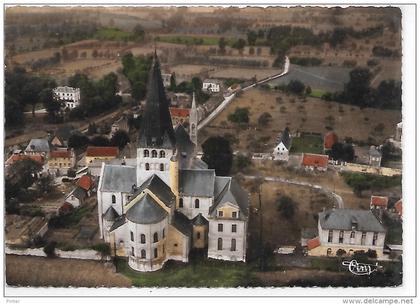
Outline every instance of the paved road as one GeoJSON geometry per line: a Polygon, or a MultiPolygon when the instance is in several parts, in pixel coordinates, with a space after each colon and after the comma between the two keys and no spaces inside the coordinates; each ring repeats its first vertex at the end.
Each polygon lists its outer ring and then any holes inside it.
{"type": "MultiPolygon", "coordinates": [[[[236,95],[236,93],[234,93],[230,95],[225,97],[223,101],[217,108],[198,124],[198,130],[199,130],[204,127],[209,123],[219,114],[225,109],[234,98],[236,95]]],[[[256,86],[256,85],[260,85],[272,80],[276,79],[285,75],[289,72],[290,62],[289,58],[286,56],[285,60],[285,64],[283,72],[272,76],[270,76],[262,80],[256,82],[246,87],[241,89],[240,91],[245,91],[250,89],[256,86]]]]}
{"type": "MultiPolygon", "coordinates": [[[[291,179],[287,179],[279,177],[264,177],[264,180],[270,182],[286,183],[295,185],[311,187],[312,188],[320,190],[326,194],[327,196],[331,196],[334,200],[336,205],[336,207],[341,209],[344,208],[344,203],[342,197],[328,189],[325,188],[319,185],[314,184],[306,182],[299,181],[291,179]]],[[[256,179],[260,177],[249,175],[245,175],[244,178],[249,179],[256,179]]]]}

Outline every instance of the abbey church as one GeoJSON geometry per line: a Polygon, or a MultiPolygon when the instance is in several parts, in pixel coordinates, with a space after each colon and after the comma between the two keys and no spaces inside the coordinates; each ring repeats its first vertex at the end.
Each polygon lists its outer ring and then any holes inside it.
{"type": "Polygon", "coordinates": [[[149,76],[146,104],[144,111],[142,126],[137,143],[137,153],[135,166],[102,164],[98,190],[98,212],[101,238],[110,244],[113,255],[128,257],[128,263],[131,268],[138,271],[157,271],[169,260],[188,262],[189,251],[194,248],[207,249],[208,258],[235,261],[245,261],[246,257],[249,196],[231,177],[216,176],[214,169],[209,169],[206,163],[196,157],[197,145],[197,109],[194,95],[191,109],[189,132],[181,125],[173,127],[163,83],[158,59],[155,53],[149,76]]]}

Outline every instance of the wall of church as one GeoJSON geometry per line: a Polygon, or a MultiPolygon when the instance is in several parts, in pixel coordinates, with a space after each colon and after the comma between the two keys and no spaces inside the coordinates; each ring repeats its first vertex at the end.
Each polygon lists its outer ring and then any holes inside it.
{"type": "Polygon", "coordinates": [[[196,248],[201,249],[206,247],[207,243],[208,236],[207,227],[203,225],[201,226],[193,226],[193,247],[196,248]]]}
{"type": "Polygon", "coordinates": [[[112,206],[119,215],[122,215],[123,207],[126,204],[129,193],[115,192],[106,192],[98,190],[97,194],[98,206],[98,213],[100,229],[101,237],[102,239],[104,236],[104,230],[102,221],[102,217],[104,213],[108,210],[108,208],[112,206]]]}
{"type": "Polygon", "coordinates": [[[173,155],[172,149],[164,149],[142,148],[137,148],[137,185],[140,185],[151,176],[156,173],[167,185],[170,185],[169,176],[169,169],[170,159],[173,155]]]}
{"type": "Polygon", "coordinates": [[[246,222],[241,220],[231,220],[215,218],[209,220],[208,258],[236,261],[246,261],[246,239],[247,231],[246,222]],[[232,225],[236,225],[236,233],[234,229],[232,225]]]}
{"type": "Polygon", "coordinates": [[[213,204],[213,198],[211,197],[195,197],[185,196],[181,194],[180,193],[180,198],[182,198],[182,208],[180,202],[178,204],[178,210],[181,212],[190,219],[194,218],[195,217],[200,213],[205,217],[207,218],[209,211],[210,206],[213,204]],[[198,208],[195,207],[196,200],[198,200],[198,208]]]}
{"type": "Polygon", "coordinates": [[[184,262],[188,262],[188,256],[190,248],[190,243],[189,238],[184,235],[180,232],[174,227],[170,225],[169,232],[167,242],[167,246],[168,256],[170,259],[179,260],[184,262]]]}

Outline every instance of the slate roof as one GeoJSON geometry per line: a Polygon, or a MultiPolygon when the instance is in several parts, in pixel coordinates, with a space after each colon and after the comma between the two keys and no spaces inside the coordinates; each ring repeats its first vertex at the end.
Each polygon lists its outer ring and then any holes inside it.
{"type": "Polygon", "coordinates": [[[360,231],[373,232],[386,232],[385,228],[381,224],[379,221],[373,214],[370,210],[348,209],[336,209],[332,210],[329,210],[319,213],[319,218],[320,224],[322,229],[331,230],[346,230],[348,231],[352,230],[352,223],[356,224],[356,230],[360,231]]]}
{"type": "Polygon", "coordinates": [[[291,146],[291,139],[289,131],[290,130],[286,127],[283,132],[281,136],[280,142],[289,150],[291,146]]]}
{"type": "Polygon", "coordinates": [[[110,232],[114,231],[116,229],[125,224],[126,220],[126,219],[125,215],[122,215],[120,216],[115,220],[110,229],[110,232]]]}
{"type": "Polygon", "coordinates": [[[104,214],[102,218],[108,221],[114,221],[117,217],[118,219],[119,215],[111,205],[104,214]]]}
{"type": "Polygon", "coordinates": [[[137,183],[136,178],[136,168],[131,166],[115,165],[111,165],[107,164],[104,166],[104,170],[100,187],[101,191],[115,192],[120,192],[131,193],[133,185],[137,183]]]}
{"type": "Polygon", "coordinates": [[[132,197],[134,198],[135,196],[139,194],[146,189],[148,189],[161,200],[162,200],[163,203],[169,207],[175,204],[176,202],[176,198],[169,186],[163,181],[162,181],[160,177],[155,174],[154,174],[146,180],[134,193],[132,197]]]}
{"type": "Polygon", "coordinates": [[[369,150],[369,155],[373,157],[382,157],[382,153],[374,146],[372,145],[369,150]]]}
{"type": "Polygon", "coordinates": [[[196,170],[188,169],[184,169],[179,171],[179,192],[184,195],[188,196],[207,197],[212,197],[214,194],[214,189],[215,173],[214,169],[206,169],[196,170]]]}
{"type": "Polygon", "coordinates": [[[190,136],[182,125],[178,124],[175,128],[176,148],[177,146],[178,156],[179,154],[178,159],[180,163],[180,168],[188,168],[190,159],[194,151],[194,145],[190,139],[190,136]]]}
{"type": "Polygon", "coordinates": [[[172,224],[174,227],[185,235],[189,237],[191,237],[192,233],[192,228],[191,221],[183,214],[177,211],[175,211],[173,216],[172,219],[172,224]]]}
{"type": "Polygon", "coordinates": [[[235,180],[230,177],[217,177],[220,178],[226,178],[224,179],[217,179],[216,185],[217,191],[223,187],[223,188],[214,200],[215,204],[211,207],[210,212],[210,216],[215,216],[217,207],[223,204],[228,202],[237,206],[241,212],[240,214],[240,218],[243,219],[248,216],[249,200],[249,194],[243,190],[235,180]]]}
{"type": "Polygon", "coordinates": [[[81,200],[83,200],[87,195],[85,190],[78,186],[72,190],[68,195],[66,198],[66,199],[73,195],[74,196],[78,199],[81,200]]]}
{"type": "Polygon", "coordinates": [[[191,164],[191,169],[208,169],[208,167],[207,163],[198,158],[193,158],[191,164]]]}
{"type": "Polygon", "coordinates": [[[198,215],[191,220],[192,224],[196,226],[207,225],[208,225],[208,221],[200,212],[198,215]]]}
{"type": "Polygon", "coordinates": [[[146,194],[138,200],[126,213],[126,218],[130,221],[139,224],[152,224],[157,223],[163,220],[168,214],[151,195],[146,194]]]}
{"type": "Polygon", "coordinates": [[[36,152],[50,152],[50,146],[47,139],[31,139],[31,140],[25,150],[25,151],[36,152]]]}
{"type": "Polygon", "coordinates": [[[147,88],[147,97],[143,117],[141,130],[139,134],[139,138],[138,145],[141,147],[151,147],[174,148],[176,143],[171,117],[169,110],[169,103],[166,96],[161,74],[160,67],[156,52],[155,52],[152,66],[149,73],[147,88]]]}

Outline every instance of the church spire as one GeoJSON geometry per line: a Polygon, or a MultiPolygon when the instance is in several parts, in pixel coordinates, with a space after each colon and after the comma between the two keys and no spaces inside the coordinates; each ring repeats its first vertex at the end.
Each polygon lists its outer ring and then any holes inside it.
{"type": "Polygon", "coordinates": [[[195,151],[197,147],[197,130],[198,120],[198,116],[195,98],[195,92],[193,92],[193,96],[192,103],[190,111],[189,121],[190,131],[190,138],[192,143],[194,143],[195,147],[195,151]]]}
{"type": "Polygon", "coordinates": [[[155,50],[153,57],[152,67],[149,72],[147,88],[147,97],[143,117],[142,126],[139,137],[139,147],[152,147],[175,148],[175,137],[169,110],[169,103],[166,97],[162,79],[159,61],[155,50]]]}

